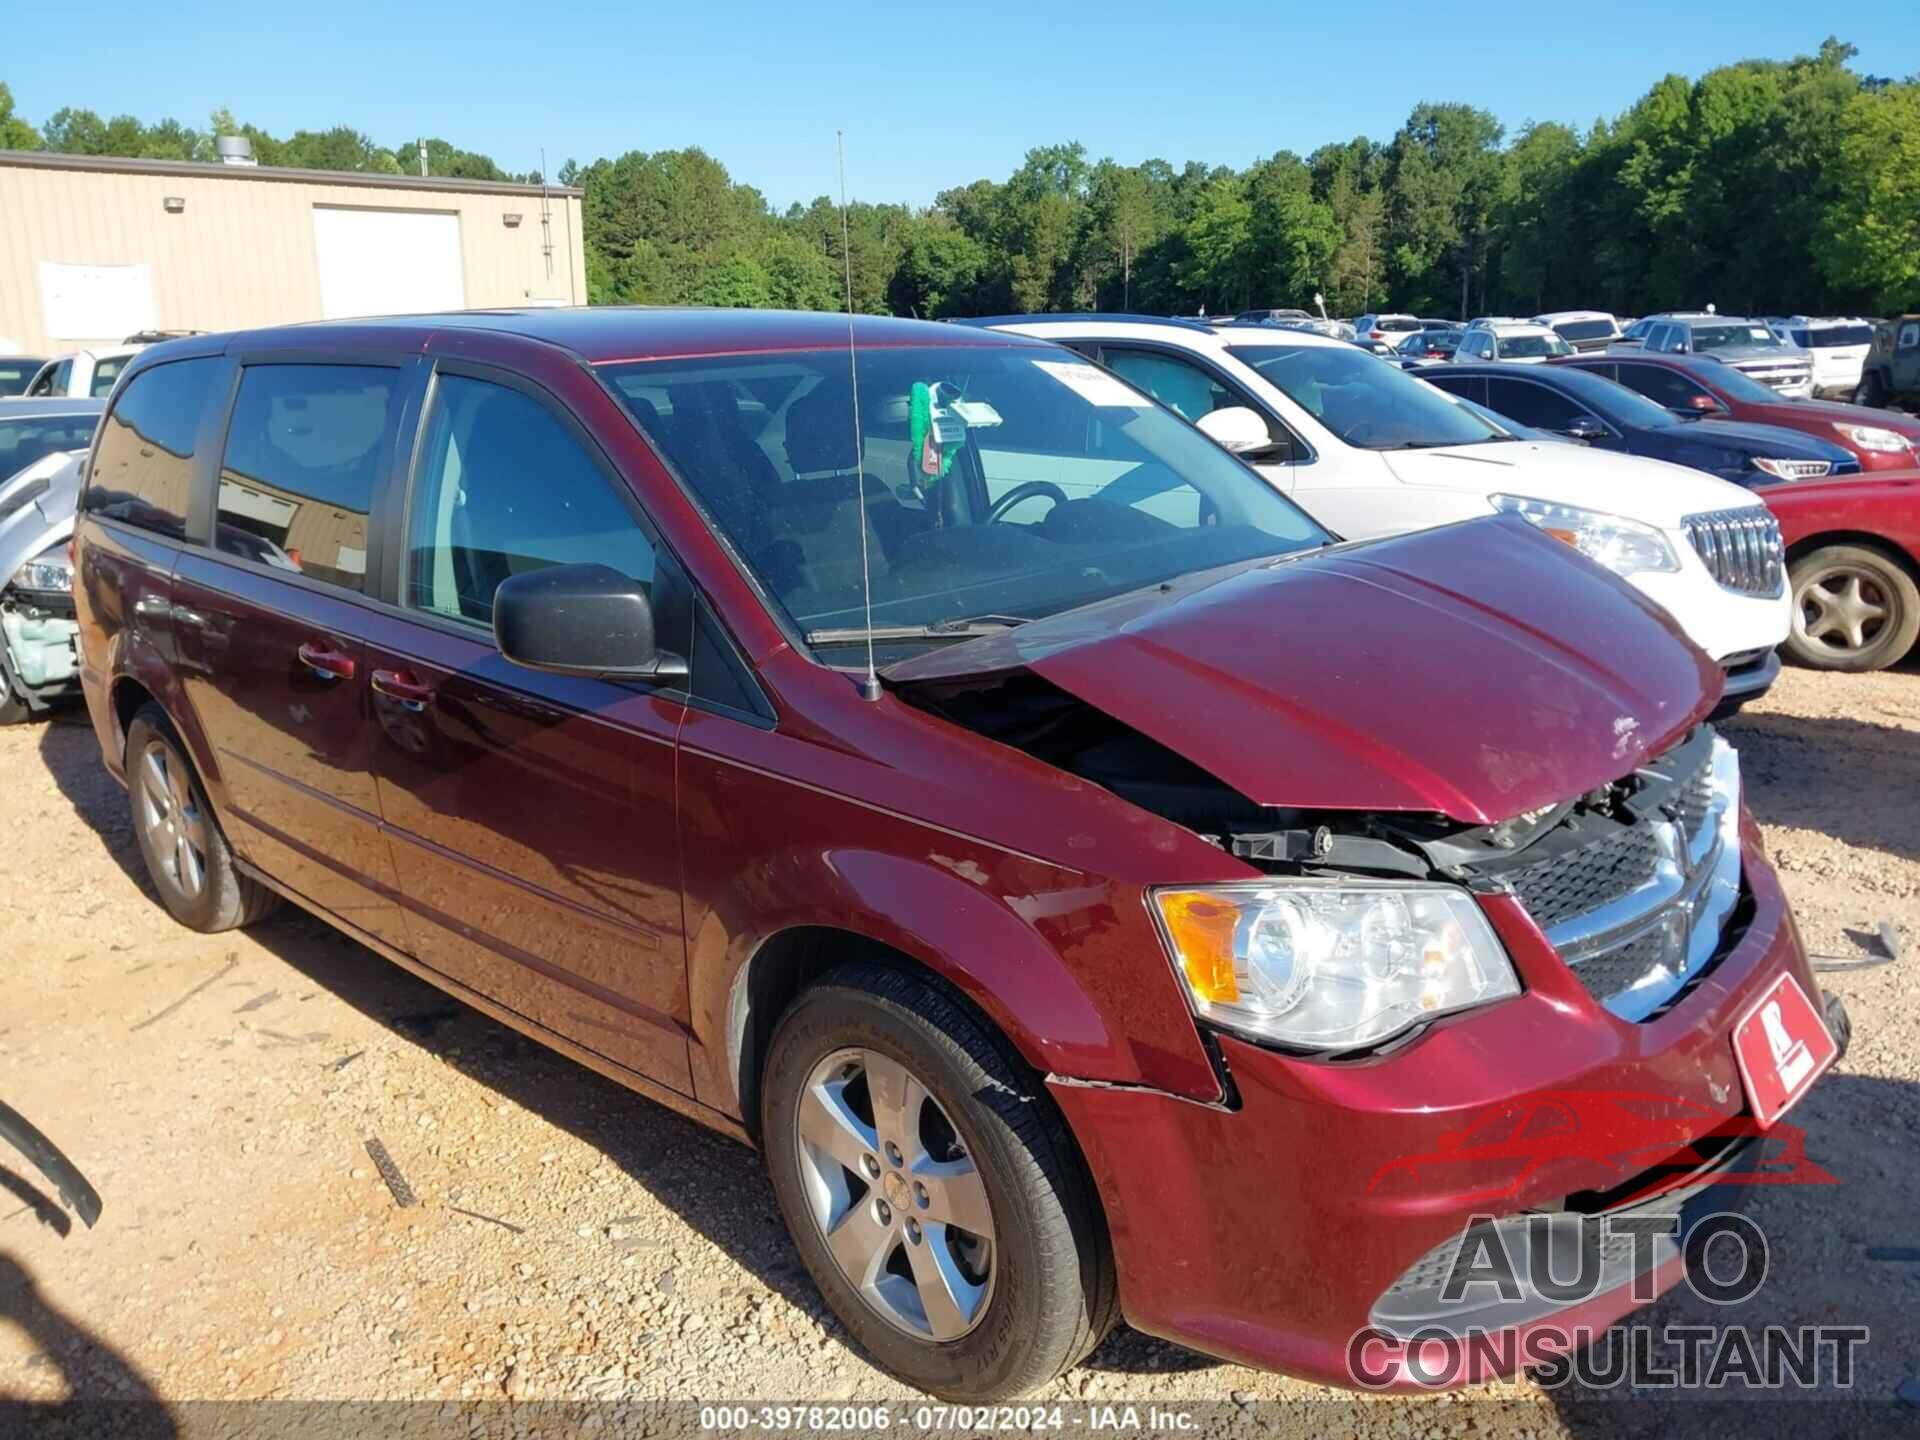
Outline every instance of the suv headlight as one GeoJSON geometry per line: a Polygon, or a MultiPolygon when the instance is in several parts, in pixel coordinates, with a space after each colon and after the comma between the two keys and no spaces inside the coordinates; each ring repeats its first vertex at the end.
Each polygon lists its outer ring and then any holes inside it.
{"type": "Polygon", "coordinates": [[[1897,432],[1885,428],[1834,422],[1834,429],[1846,440],[1863,449],[1885,453],[1898,453],[1911,448],[1909,440],[1897,432]]]}
{"type": "Polygon", "coordinates": [[[1677,572],[1682,567],[1664,535],[1657,528],[1622,516],[1521,496],[1500,494],[1491,497],[1495,510],[1516,514],[1621,576],[1647,572],[1677,572]]]}
{"type": "Polygon", "coordinates": [[[1453,886],[1365,881],[1275,880],[1153,892],[1153,900],[1178,971],[1200,1018],[1258,1039],[1318,1050],[1344,1050],[1370,1046],[1434,1017],[1517,995],[1521,989],[1509,960],[1470,894],[1453,886]]]}
{"type": "Polygon", "coordinates": [[[10,583],[14,587],[24,591],[44,593],[71,593],[73,570],[69,561],[66,541],[61,541],[24,563],[15,571],[10,583]]]}

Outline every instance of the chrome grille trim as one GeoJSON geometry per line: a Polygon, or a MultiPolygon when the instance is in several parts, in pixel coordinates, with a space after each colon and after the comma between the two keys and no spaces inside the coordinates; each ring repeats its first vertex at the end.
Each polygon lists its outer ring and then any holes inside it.
{"type": "MultiPolygon", "coordinates": [[[[1763,506],[1735,509],[1684,516],[1681,524],[1691,544],[1717,582],[1728,590],[1771,598],[1782,594],[1785,586],[1784,545],[1778,521],[1763,506]]],[[[1804,462],[1824,466],[1827,462],[1804,462]]]]}

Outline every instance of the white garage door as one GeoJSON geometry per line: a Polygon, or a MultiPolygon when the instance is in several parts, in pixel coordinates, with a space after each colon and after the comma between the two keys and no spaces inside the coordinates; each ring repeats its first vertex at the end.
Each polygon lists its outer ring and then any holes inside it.
{"type": "Polygon", "coordinates": [[[313,221],[323,319],[460,309],[465,305],[458,216],[448,213],[315,207],[313,221]]]}

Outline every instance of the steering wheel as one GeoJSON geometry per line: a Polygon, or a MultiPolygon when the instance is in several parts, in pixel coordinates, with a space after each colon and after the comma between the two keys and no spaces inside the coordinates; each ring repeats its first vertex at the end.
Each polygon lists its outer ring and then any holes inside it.
{"type": "Polygon", "coordinates": [[[1005,514],[1024,500],[1042,495],[1050,496],[1056,506],[1067,502],[1067,496],[1063,489],[1052,481],[1030,481],[1018,484],[993,503],[986,517],[986,523],[993,523],[1001,520],[1005,514]]]}

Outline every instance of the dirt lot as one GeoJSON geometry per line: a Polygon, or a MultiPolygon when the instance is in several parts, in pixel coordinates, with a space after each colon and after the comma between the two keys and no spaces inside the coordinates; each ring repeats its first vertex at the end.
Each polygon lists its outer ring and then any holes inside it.
{"type": "MultiPolygon", "coordinates": [[[[0,1153],[0,1401],[119,1396],[181,1402],[241,1399],[488,1401],[486,1410],[412,1407],[405,1424],[464,1434],[474,1414],[537,1413],[499,1400],[878,1400],[908,1396],[848,1346],[792,1255],[755,1156],[531,1044],[296,912],[249,933],[202,938],[175,927],[148,895],[121,790],[106,776],[83,718],[0,733],[0,938],[9,972],[0,1012],[0,1093],[72,1153],[106,1200],[98,1228],[73,1226],[17,1155],[0,1153]],[[419,1203],[402,1209],[367,1154],[367,1138],[381,1139],[419,1203]]],[[[1733,1318],[1685,1294],[1661,1302],[1656,1320],[1872,1326],[1854,1392],[1892,1417],[1898,1388],[1920,1372],[1920,1025],[1914,1001],[1920,932],[1920,668],[1856,679],[1789,671],[1767,701],[1728,727],[1810,947],[1830,957],[1874,954],[1878,921],[1903,931],[1909,953],[1899,964],[1826,975],[1855,1018],[1854,1052],[1796,1114],[1839,1186],[1762,1189],[1751,1209],[1773,1243],[1766,1288],[1733,1318]]],[[[1578,1401],[1519,1382],[1443,1400],[1336,1402],[1314,1387],[1210,1361],[1123,1329],[1051,1395],[1082,1415],[1090,1402],[1194,1406],[1207,1423],[1282,1432],[1567,1434],[1612,1431],[1751,1433],[1763,1407],[1665,1403],[1657,1420],[1612,1400],[1578,1401]]],[[[263,1408],[181,1405],[173,1416],[192,1433],[258,1433],[263,1408]]],[[[1858,1430],[1866,1418],[1802,1404],[1764,1407],[1804,1436],[1858,1430]]],[[[653,1414],[692,1428],[691,1409],[653,1414]]]]}

